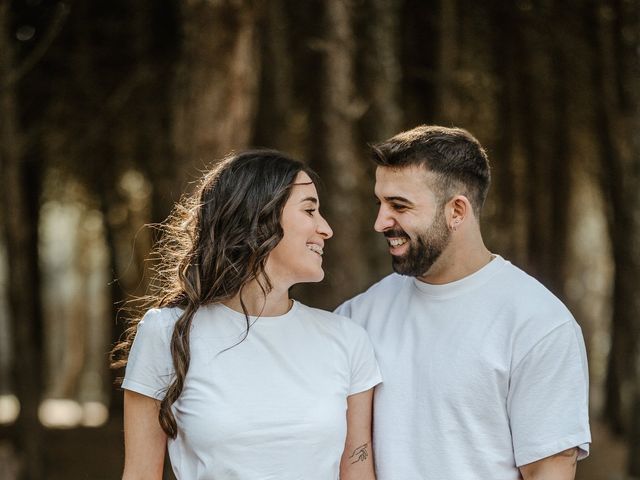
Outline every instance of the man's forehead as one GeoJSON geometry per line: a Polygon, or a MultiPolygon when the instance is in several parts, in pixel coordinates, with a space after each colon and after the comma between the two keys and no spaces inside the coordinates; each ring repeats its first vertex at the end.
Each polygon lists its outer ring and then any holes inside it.
{"type": "Polygon", "coordinates": [[[412,165],[404,167],[377,167],[376,174],[375,192],[378,197],[394,197],[399,196],[418,199],[424,196],[431,197],[433,193],[431,186],[436,178],[435,174],[421,166],[412,165]]]}
{"type": "Polygon", "coordinates": [[[418,165],[412,165],[404,167],[387,167],[379,166],[376,170],[376,184],[380,183],[385,184],[404,185],[408,187],[413,186],[420,188],[429,186],[437,177],[433,172],[427,170],[423,167],[418,165]]]}

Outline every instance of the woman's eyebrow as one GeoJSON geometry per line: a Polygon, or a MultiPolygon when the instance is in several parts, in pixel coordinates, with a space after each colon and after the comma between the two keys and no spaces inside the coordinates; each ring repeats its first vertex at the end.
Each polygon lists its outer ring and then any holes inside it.
{"type": "Polygon", "coordinates": [[[302,203],[303,203],[307,201],[311,202],[315,204],[318,204],[318,199],[315,197],[306,197],[299,202],[302,203]]]}

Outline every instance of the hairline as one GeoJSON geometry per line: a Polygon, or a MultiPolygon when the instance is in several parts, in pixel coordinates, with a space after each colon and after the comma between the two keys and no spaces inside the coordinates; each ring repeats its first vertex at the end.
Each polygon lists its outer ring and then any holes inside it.
{"type": "MultiPolygon", "coordinates": [[[[386,164],[375,162],[377,168],[385,168],[394,171],[399,171],[411,168],[419,168],[425,175],[426,185],[434,194],[439,205],[443,205],[458,195],[465,196],[476,213],[476,208],[475,208],[468,192],[463,182],[457,179],[448,179],[443,172],[438,172],[428,167],[426,161],[409,162],[399,165],[386,164]]],[[[478,213],[482,208],[478,208],[478,213]]]]}

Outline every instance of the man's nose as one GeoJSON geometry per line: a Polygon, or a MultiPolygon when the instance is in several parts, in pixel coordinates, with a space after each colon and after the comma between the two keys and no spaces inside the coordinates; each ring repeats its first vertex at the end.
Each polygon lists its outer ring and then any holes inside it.
{"type": "Polygon", "coordinates": [[[381,205],[378,212],[374,225],[374,228],[376,231],[381,233],[387,230],[393,226],[395,222],[391,215],[389,213],[388,209],[381,205]]]}

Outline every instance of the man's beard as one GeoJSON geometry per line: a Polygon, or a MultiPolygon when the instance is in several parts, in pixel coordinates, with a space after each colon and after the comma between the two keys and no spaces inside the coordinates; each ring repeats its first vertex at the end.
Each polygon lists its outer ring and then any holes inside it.
{"type": "Polygon", "coordinates": [[[408,251],[403,256],[392,256],[392,266],[394,271],[399,274],[417,277],[426,274],[431,267],[438,259],[449,243],[451,233],[447,225],[443,207],[439,209],[432,223],[424,233],[417,235],[416,240],[411,240],[404,231],[400,230],[389,231],[385,232],[385,236],[390,237],[394,237],[407,238],[409,243],[408,251]]]}

